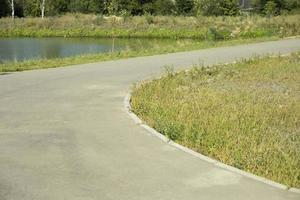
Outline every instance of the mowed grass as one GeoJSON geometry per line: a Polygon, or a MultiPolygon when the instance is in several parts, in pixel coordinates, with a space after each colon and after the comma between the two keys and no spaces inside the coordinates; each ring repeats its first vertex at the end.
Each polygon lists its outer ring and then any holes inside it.
{"type": "Polygon", "coordinates": [[[270,179],[292,187],[300,188],[300,54],[295,54],[285,57],[272,57],[248,60],[235,64],[206,67],[197,66],[187,71],[174,72],[170,69],[162,78],[151,81],[146,81],[134,87],[131,102],[133,111],[148,124],[171,139],[179,143],[203,154],[235,167],[270,179]]]}

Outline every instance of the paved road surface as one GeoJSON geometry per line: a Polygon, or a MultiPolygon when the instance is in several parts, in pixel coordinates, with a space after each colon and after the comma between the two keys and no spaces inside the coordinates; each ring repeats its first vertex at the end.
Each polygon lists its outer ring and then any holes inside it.
{"type": "Polygon", "coordinates": [[[259,200],[300,199],[300,195],[275,188],[269,185],[217,167],[174,148],[164,143],[134,123],[125,112],[123,106],[123,100],[131,85],[136,81],[155,76],[161,72],[164,65],[173,64],[176,68],[189,66],[193,64],[204,63],[227,62],[242,58],[269,53],[287,53],[293,51],[300,51],[300,39],[289,40],[203,50],[96,63],[63,68],[23,72],[0,76],[0,200],[7,200],[149,200],[166,200],[217,199],[228,200],[241,199],[246,200],[250,199],[259,200]]]}

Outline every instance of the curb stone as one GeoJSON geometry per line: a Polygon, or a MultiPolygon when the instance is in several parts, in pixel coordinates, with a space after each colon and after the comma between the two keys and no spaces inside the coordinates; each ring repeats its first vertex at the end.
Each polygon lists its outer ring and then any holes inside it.
{"type": "Polygon", "coordinates": [[[131,106],[130,102],[131,98],[131,93],[129,93],[124,97],[124,102],[125,112],[132,118],[135,123],[146,130],[151,134],[155,136],[164,142],[182,151],[214,165],[218,167],[244,176],[252,179],[266,184],[279,189],[288,191],[294,193],[299,193],[300,195],[300,189],[294,187],[290,188],[287,186],[273,181],[268,179],[242,170],[223,163],[197,152],[193,151],[193,150],[183,146],[171,140],[162,134],[158,132],[154,129],[143,123],[141,119],[134,113],[131,110],[131,106]]]}

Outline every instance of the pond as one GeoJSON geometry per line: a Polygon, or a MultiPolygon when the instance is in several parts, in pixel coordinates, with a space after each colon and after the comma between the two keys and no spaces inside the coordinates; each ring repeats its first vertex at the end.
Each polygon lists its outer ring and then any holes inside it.
{"type": "Polygon", "coordinates": [[[129,39],[95,38],[36,38],[0,38],[0,63],[8,62],[12,62],[22,61],[30,59],[58,58],[79,55],[85,54],[102,53],[125,50],[138,50],[144,48],[149,48],[162,45],[171,44],[175,40],[157,39],[129,39]]]}

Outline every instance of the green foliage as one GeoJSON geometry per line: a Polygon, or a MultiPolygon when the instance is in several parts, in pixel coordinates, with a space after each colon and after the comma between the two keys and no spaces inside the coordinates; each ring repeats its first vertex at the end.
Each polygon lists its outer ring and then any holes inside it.
{"type": "Polygon", "coordinates": [[[106,10],[107,8],[107,13],[110,15],[117,15],[119,10],[119,5],[117,0],[112,0],[108,2],[107,1],[106,10]]]}
{"type": "Polygon", "coordinates": [[[252,0],[251,3],[252,7],[254,7],[256,11],[257,12],[261,14],[272,15],[278,15],[282,13],[288,13],[295,9],[299,9],[300,5],[300,0],[252,0]]]}
{"type": "Polygon", "coordinates": [[[238,0],[197,0],[193,1],[195,2],[194,12],[196,15],[215,16],[223,15],[232,16],[239,15],[240,13],[240,9],[239,5],[238,0]]]}
{"type": "Polygon", "coordinates": [[[195,0],[195,2],[194,13],[199,16],[200,15],[208,16],[212,15],[213,16],[217,16],[222,14],[222,10],[221,8],[220,1],[218,0],[195,0]]]}
{"type": "Polygon", "coordinates": [[[233,16],[239,15],[240,13],[239,1],[237,0],[223,0],[222,2],[221,0],[221,5],[222,15],[233,16]]]}
{"type": "Polygon", "coordinates": [[[132,110],[148,124],[171,139],[196,151],[230,165],[259,175],[292,187],[300,187],[300,137],[299,133],[300,109],[299,103],[300,99],[300,53],[286,57],[281,57],[246,60],[236,64],[212,66],[208,67],[199,66],[194,68],[176,73],[167,72],[162,78],[144,82],[134,87],[131,100],[132,110]]]}
{"type": "Polygon", "coordinates": [[[142,7],[144,6],[140,1],[136,0],[130,0],[132,1],[128,0],[127,1],[123,0],[125,1],[124,3],[125,7],[123,7],[123,10],[129,10],[127,11],[131,14],[129,15],[142,15],[144,12],[144,8],[149,9],[149,7],[145,6],[146,7],[142,7]]]}
{"type": "Polygon", "coordinates": [[[265,4],[264,9],[264,13],[268,16],[272,16],[276,15],[277,11],[277,4],[273,1],[269,1],[265,4]]]}
{"type": "MultiPolygon", "coordinates": [[[[240,14],[240,0],[46,0],[45,9],[46,16],[50,16],[61,15],[69,12],[74,13],[91,13],[101,15],[133,16],[142,15],[171,15],[198,16],[202,15],[209,16],[217,16],[221,15],[234,16],[240,14]]],[[[300,9],[300,0],[251,0],[251,3],[257,13],[264,14],[287,14],[291,12],[297,12],[297,9],[300,9]],[[273,6],[273,3],[268,3],[271,1],[276,4],[276,10],[273,6]]],[[[15,0],[15,14],[20,17],[27,16],[40,16],[40,5],[42,0],[15,0]]],[[[10,8],[8,4],[8,0],[0,0],[0,17],[10,15],[10,8]]]]}
{"type": "Polygon", "coordinates": [[[176,8],[174,2],[171,0],[156,0],[154,3],[154,14],[157,15],[172,15],[176,13],[176,8]]]}
{"type": "Polygon", "coordinates": [[[5,16],[9,15],[9,11],[10,9],[8,3],[8,1],[6,0],[0,0],[0,18],[1,16],[5,16]]]}
{"type": "MultiPolygon", "coordinates": [[[[104,8],[103,10],[104,4],[104,0],[83,0],[85,1],[79,0],[72,0],[65,6],[64,7],[65,11],[85,13],[99,13],[103,12],[104,8]]],[[[63,0],[59,0],[63,2],[67,2],[63,0]]],[[[52,4],[54,3],[50,3],[50,5],[52,4]]]]}
{"type": "Polygon", "coordinates": [[[40,2],[40,0],[29,0],[31,1],[26,1],[26,3],[24,5],[24,12],[25,16],[29,16],[36,17],[41,15],[40,2]]]}
{"type": "Polygon", "coordinates": [[[175,0],[176,4],[175,3],[177,10],[177,14],[182,15],[191,15],[192,11],[194,7],[194,1],[192,0],[175,0]]]}
{"type": "Polygon", "coordinates": [[[68,11],[69,6],[69,2],[68,2],[64,0],[52,0],[48,2],[46,2],[46,11],[45,11],[48,16],[51,16],[63,14],[67,13],[69,10],[68,11]]]}

